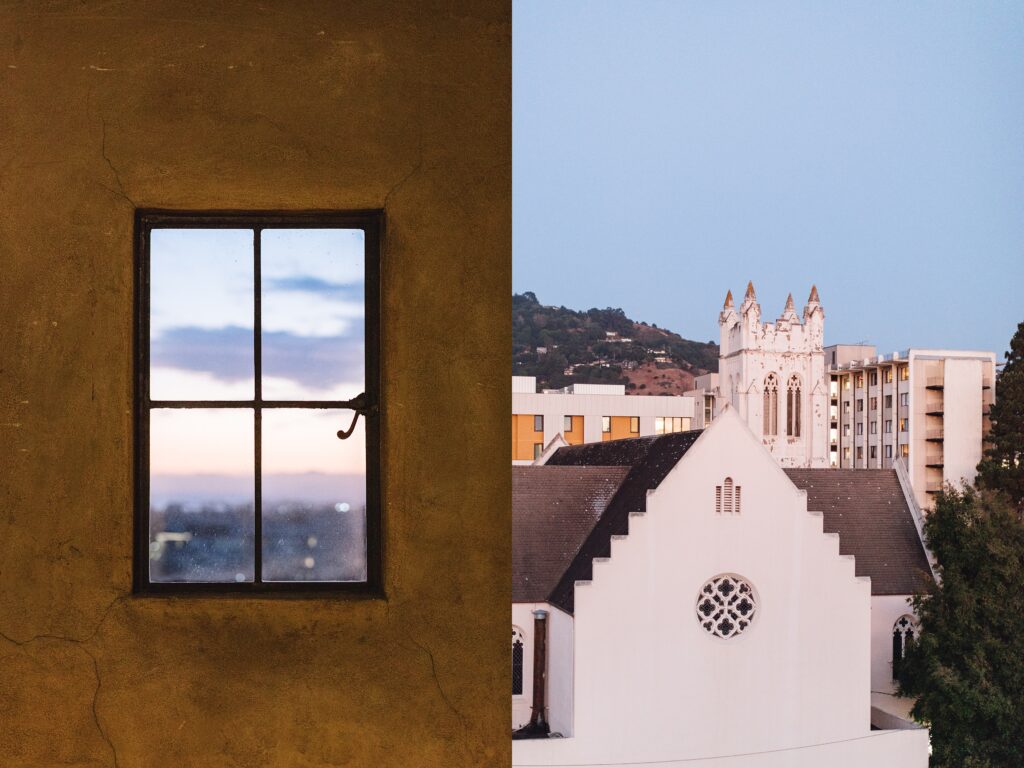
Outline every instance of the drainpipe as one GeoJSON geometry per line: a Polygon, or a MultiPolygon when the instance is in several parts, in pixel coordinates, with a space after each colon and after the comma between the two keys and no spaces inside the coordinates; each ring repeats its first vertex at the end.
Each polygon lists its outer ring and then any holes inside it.
{"type": "Polygon", "coordinates": [[[546,717],[546,704],[545,700],[546,680],[546,643],[548,610],[538,609],[532,612],[535,618],[534,631],[533,695],[531,720],[527,727],[531,732],[547,734],[550,730],[546,717]]]}
{"type": "Polygon", "coordinates": [[[548,611],[543,609],[537,609],[532,612],[535,618],[534,629],[533,688],[532,703],[532,710],[530,722],[526,725],[512,733],[512,739],[522,739],[545,738],[549,737],[550,729],[546,715],[545,691],[546,687],[546,644],[548,611]]]}

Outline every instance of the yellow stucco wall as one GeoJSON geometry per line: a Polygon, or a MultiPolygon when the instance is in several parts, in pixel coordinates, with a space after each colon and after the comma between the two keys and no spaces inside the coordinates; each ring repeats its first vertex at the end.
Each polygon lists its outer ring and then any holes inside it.
{"type": "Polygon", "coordinates": [[[572,415],[572,430],[563,432],[563,436],[567,443],[573,445],[582,444],[584,440],[585,417],[581,415],[572,415]]]}
{"type": "Polygon", "coordinates": [[[512,445],[512,460],[535,460],[535,446],[539,444],[543,445],[544,432],[534,430],[535,422],[535,414],[513,414],[511,423],[512,445]]]}
{"type": "Polygon", "coordinates": [[[604,441],[621,439],[639,436],[639,431],[635,432],[631,431],[631,417],[627,416],[610,416],[610,432],[602,433],[602,440],[604,441]]]}
{"type": "Polygon", "coordinates": [[[55,765],[136,766],[498,766],[509,763],[509,445],[495,438],[507,426],[510,289],[510,13],[509,1],[184,3],[143,0],[130,3],[66,2],[5,5],[0,11],[0,762],[6,768],[55,765]],[[383,258],[383,465],[386,600],[131,597],[132,503],[132,226],[135,207],[206,209],[385,209],[388,223],[383,258]]]}

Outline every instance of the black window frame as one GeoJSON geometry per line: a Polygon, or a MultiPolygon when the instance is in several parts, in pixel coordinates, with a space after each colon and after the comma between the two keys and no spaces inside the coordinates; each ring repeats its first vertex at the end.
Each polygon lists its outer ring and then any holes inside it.
{"type": "MultiPolygon", "coordinates": [[[[243,597],[338,598],[383,599],[383,519],[381,421],[384,405],[381,389],[381,285],[384,212],[380,210],[330,211],[251,211],[138,209],[134,218],[134,386],[133,397],[134,437],[133,594],[144,596],[218,595],[243,597]],[[254,456],[255,497],[254,512],[254,582],[154,582],[149,579],[149,413],[155,408],[208,408],[221,406],[255,411],[254,456]],[[308,581],[262,581],[262,530],[260,461],[262,443],[260,414],[264,408],[301,408],[351,410],[364,420],[366,451],[366,580],[358,582],[308,581]],[[253,229],[254,266],[254,370],[257,384],[252,400],[156,401],[150,399],[150,234],[153,229],[253,229]],[[261,299],[261,230],[280,229],[360,229],[364,232],[365,397],[344,401],[305,401],[263,400],[261,389],[260,331],[261,299]]],[[[338,430],[348,429],[347,420],[338,430]]]]}

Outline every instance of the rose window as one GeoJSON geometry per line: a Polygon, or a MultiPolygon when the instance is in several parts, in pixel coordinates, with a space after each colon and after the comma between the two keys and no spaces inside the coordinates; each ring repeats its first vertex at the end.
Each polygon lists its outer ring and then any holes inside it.
{"type": "Polygon", "coordinates": [[[757,601],[752,586],[741,577],[734,575],[719,575],[706,582],[699,593],[696,605],[697,617],[701,625],[708,633],[721,638],[730,638],[740,634],[749,627],[757,611],[757,601]]]}

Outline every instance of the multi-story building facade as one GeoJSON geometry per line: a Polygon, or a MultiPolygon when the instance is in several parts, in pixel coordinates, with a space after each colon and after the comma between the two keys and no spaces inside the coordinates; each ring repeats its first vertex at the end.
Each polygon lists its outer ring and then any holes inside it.
{"type": "Polygon", "coordinates": [[[626,396],[624,385],[575,384],[562,389],[537,391],[535,376],[512,376],[512,458],[514,464],[527,464],[537,459],[550,442],[559,434],[569,445],[684,431],[691,429],[696,400],[688,396],[626,396]]]}
{"type": "Polygon", "coordinates": [[[903,459],[920,507],[931,507],[931,497],[949,483],[973,482],[983,451],[983,437],[989,429],[988,411],[994,399],[995,356],[994,352],[914,348],[886,355],[876,355],[874,347],[866,345],[835,345],[825,349],[830,381],[829,428],[829,454],[831,466],[845,468],[889,468],[898,457],[903,459]]]}

